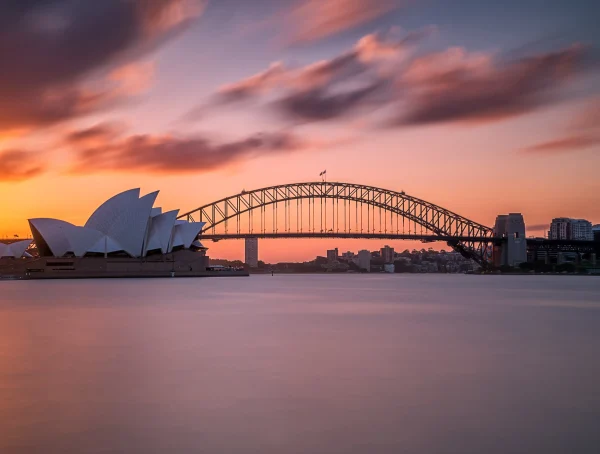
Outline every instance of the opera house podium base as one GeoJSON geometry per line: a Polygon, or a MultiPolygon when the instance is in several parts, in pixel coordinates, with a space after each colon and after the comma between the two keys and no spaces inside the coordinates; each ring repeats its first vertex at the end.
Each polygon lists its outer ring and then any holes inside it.
{"type": "Polygon", "coordinates": [[[248,276],[248,272],[243,269],[222,269],[215,271],[208,266],[208,257],[204,254],[188,250],[180,250],[168,254],[151,256],[141,258],[119,257],[94,257],[74,258],[64,257],[59,258],[47,257],[12,259],[0,259],[0,278],[7,279],[78,279],[101,278],[168,278],[191,277],[219,277],[248,276]]]}

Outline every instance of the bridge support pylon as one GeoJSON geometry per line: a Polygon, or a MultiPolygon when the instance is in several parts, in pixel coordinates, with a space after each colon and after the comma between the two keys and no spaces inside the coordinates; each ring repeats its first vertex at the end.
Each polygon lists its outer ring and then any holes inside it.
{"type": "Polygon", "coordinates": [[[527,252],[526,229],[524,219],[522,213],[510,213],[509,215],[497,215],[494,231],[495,236],[503,239],[500,245],[494,246],[494,255],[493,259],[494,265],[498,267],[505,266],[517,267],[520,263],[527,262],[527,252]]]}
{"type": "Polygon", "coordinates": [[[245,264],[251,268],[258,268],[258,238],[254,237],[245,239],[245,264]]]}

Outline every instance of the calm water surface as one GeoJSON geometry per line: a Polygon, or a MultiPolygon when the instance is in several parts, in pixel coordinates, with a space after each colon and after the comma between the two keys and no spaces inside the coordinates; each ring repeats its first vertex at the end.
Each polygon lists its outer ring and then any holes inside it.
{"type": "Polygon", "coordinates": [[[600,453],[600,279],[583,277],[387,275],[278,275],[228,279],[65,281],[0,282],[0,453],[262,453],[480,453],[600,453]]]}

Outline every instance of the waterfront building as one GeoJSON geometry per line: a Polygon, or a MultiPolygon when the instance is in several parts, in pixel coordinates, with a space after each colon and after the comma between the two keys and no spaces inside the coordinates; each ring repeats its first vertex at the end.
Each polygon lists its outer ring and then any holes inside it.
{"type": "Polygon", "coordinates": [[[192,223],[182,220],[177,220],[179,209],[163,213],[161,208],[152,208],[159,191],[140,197],[140,188],[126,191],[113,197],[98,207],[83,226],[76,226],[68,222],[56,219],[42,218],[29,219],[29,223],[38,252],[41,257],[62,257],[111,256],[141,258],[151,255],[172,253],[177,250],[192,248],[196,250],[204,248],[196,239],[205,224],[204,222],[192,223]]]}
{"type": "Polygon", "coordinates": [[[258,268],[258,238],[246,238],[245,243],[245,264],[252,268],[258,268]]]}
{"type": "MultiPolygon", "coordinates": [[[[206,250],[198,239],[205,223],[177,220],[178,210],[163,213],[161,208],[153,208],[158,192],[140,197],[140,189],[133,189],[117,195],[104,203],[94,212],[82,227],[58,219],[38,218],[28,220],[36,247],[28,250],[31,240],[0,245],[0,279],[45,279],[155,277],[200,277],[217,275],[208,267],[209,259],[206,255],[206,250]]],[[[242,276],[248,274],[242,269],[232,269],[216,273],[221,276],[242,276]]]]}
{"type": "Polygon", "coordinates": [[[505,241],[500,245],[494,247],[494,262],[495,266],[501,266],[505,265],[514,267],[522,263],[527,261],[526,229],[523,216],[519,213],[510,213],[507,215],[501,215],[497,216],[494,229],[494,236],[505,238],[505,241]]]}
{"type": "Polygon", "coordinates": [[[591,222],[583,219],[572,219],[571,224],[572,240],[589,241],[593,241],[594,237],[593,235],[592,226],[591,222]]]}
{"type": "Polygon", "coordinates": [[[380,255],[382,259],[385,264],[393,263],[394,261],[394,249],[386,245],[380,250],[380,255]]]}
{"type": "Polygon", "coordinates": [[[367,250],[362,250],[358,252],[358,265],[361,270],[363,270],[370,271],[371,267],[370,268],[371,260],[371,252],[367,250]]]}
{"type": "Polygon", "coordinates": [[[338,260],[338,248],[334,248],[336,249],[328,250],[327,251],[327,258],[328,262],[333,262],[338,260]]]}
{"type": "Polygon", "coordinates": [[[548,238],[554,240],[564,240],[569,239],[570,234],[570,230],[569,226],[570,222],[570,218],[554,218],[551,223],[550,228],[548,234],[548,238]]]}
{"type": "Polygon", "coordinates": [[[591,222],[583,219],[563,218],[555,218],[552,220],[548,234],[548,239],[559,240],[570,240],[591,241],[594,239],[594,235],[591,222]]]}

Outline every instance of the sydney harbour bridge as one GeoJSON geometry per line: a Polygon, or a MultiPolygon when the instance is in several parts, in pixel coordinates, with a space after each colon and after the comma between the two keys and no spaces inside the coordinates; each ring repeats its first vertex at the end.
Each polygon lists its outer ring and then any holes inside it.
{"type": "Polygon", "coordinates": [[[225,198],[180,215],[180,219],[206,223],[201,235],[203,240],[215,240],[258,238],[340,238],[418,240],[426,242],[443,241],[465,257],[473,260],[484,267],[490,263],[492,247],[502,243],[503,239],[495,236],[492,228],[473,221],[445,208],[401,192],[363,185],[350,183],[320,181],[279,185],[247,191],[225,198]]]}
{"type": "MultiPolygon", "coordinates": [[[[520,240],[506,234],[496,234],[493,228],[476,222],[435,204],[409,195],[404,192],[351,183],[318,181],[312,182],[285,184],[247,191],[243,190],[239,193],[205,205],[183,214],[178,217],[191,222],[204,222],[205,225],[198,238],[204,241],[218,241],[232,239],[271,238],[322,238],[419,240],[423,242],[444,242],[464,257],[474,261],[484,268],[488,268],[501,257],[506,257],[517,243],[537,260],[539,254],[547,258],[552,253],[563,252],[600,255],[600,241],[554,240],[542,238],[525,238],[525,226],[521,216],[522,227],[520,240]]],[[[9,243],[17,240],[3,240],[9,243]]]]}

